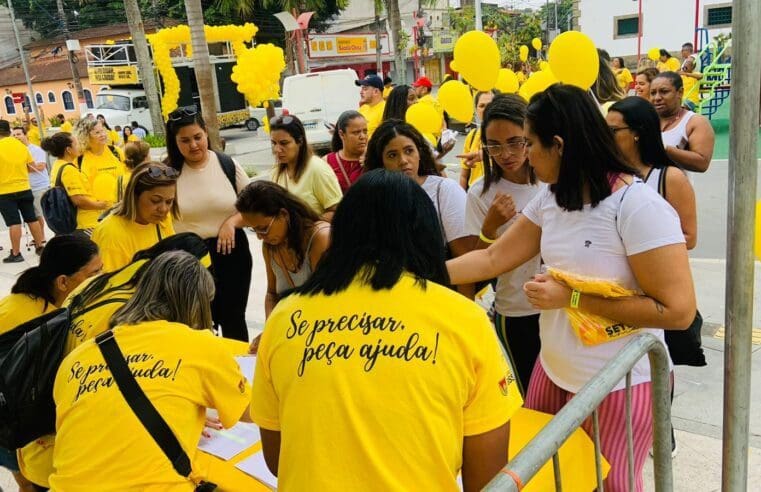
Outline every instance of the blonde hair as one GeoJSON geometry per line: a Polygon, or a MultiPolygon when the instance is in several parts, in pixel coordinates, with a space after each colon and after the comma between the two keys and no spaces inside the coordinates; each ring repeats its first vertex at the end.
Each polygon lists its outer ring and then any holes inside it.
{"type": "Polygon", "coordinates": [[[181,323],[195,329],[212,329],[211,303],[215,292],[213,277],[195,256],[183,251],[171,251],[163,253],[150,262],[137,284],[135,292],[128,302],[113,315],[109,324],[110,328],[120,325],[132,325],[144,322],[160,320],[181,323]]]}
{"type": "Polygon", "coordinates": [[[127,143],[124,149],[125,157],[125,165],[131,170],[144,163],[149,156],[151,146],[146,142],[141,140],[137,142],[131,142],[127,143]]]}
{"type": "MultiPolygon", "coordinates": [[[[137,203],[140,196],[143,192],[149,191],[157,187],[173,185],[176,187],[177,176],[171,177],[163,173],[176,173],[174,169],[159,162],[148,162],[139,165],[134,169],[125,189],[123,198],[116,206],[112,215],[122,216],[134,222],[137,218],[138,207],[137,203]],[[162,173],[159,177],[152,177],[149,171],[153,168],[158,168],[162,173]]],[[[178,219],[180,215],[177,200],[175,199],[172,204],[170,213],[174,219],[178,219]]]]}
{"type": "Polygon", "coordinates": [[[78,139],[81,149],[86,150],[90,150],[89,142],[90,134],[96,125],[101,124],[97,119],[82,118],[77,121],[73,131],[74,137],[78,139]]]}

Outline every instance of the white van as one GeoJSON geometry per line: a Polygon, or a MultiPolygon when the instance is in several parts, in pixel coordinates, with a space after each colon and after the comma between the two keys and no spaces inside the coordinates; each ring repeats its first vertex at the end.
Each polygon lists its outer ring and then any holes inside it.
{"type": "Polygon", "coordinates": [[[95,114],[101,114],[105,117],[106,121],[112,128],[117,125],[122,127],[130,125],[132,121],[137,121],[139,124],[152,131],[152,123],[148,106],[148,101],[143,89],[130,89],[114,88],[100,90],[95,97],[94,108],[92,111],[95,114]]]}
{"type": "Polygon", "coordinates": [[[359,88],[355,83],[357,75],[353,69],[341,69],[336,70],[295,75],[284,78],[283,89],[283,113],[287,112],[298,117],[304,125],[308,142],[316,152],[322,153],[329,149],[332,135],[327,125],[334,125],[339,115],[346,110],[356,110],[359,106],[359,88]]]}

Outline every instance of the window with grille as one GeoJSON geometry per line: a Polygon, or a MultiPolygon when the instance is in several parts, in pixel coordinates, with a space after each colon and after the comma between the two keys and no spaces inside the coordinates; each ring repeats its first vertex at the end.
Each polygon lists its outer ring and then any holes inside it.
{"type": "Polygon", "coordinates": [[[13,102],[13,98],[10,96],[6,96],[4,99],[5,107],[7,114],[12,115],[16,113],[15,105],[13,102]]]}
{"type": "Polygon", "coordinates": [[[732,21],[732,6],[719,7],[707,8],[706,13],[706,25],[711,27],[720,26],[731,25],[732,21]]]}
{"type": "Polygon", "coordinates": [[[73,111],[75,108],[74,101],[72,95],[70,91],[63,91],[62,94],[62,98],[64,106],[65,111],[73,111]]]}
{"type": "Polygon", "coordinates": [[[54,92],[50,91],[49,91],[47,95],[48,95],[48,102],[51,103],[55,103],[56,101],[56,97],[54,92]]]}

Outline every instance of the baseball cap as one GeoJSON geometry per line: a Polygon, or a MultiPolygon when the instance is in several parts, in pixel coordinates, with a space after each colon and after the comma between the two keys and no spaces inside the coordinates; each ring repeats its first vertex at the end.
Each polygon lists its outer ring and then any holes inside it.
{"type": "Polygon", "coordinates": [[[382,91],[384,89],[384,85],[382,79],[377,75],[367,75],[364,79],[356,80],[355,83],[358,86],[370,86],[382,91]]]}
{"type": "Polygon", "coordinates": [[[431,90],[433,84],[432,83],[429,78],[425,76],[421,76],[413,83],[413,87],[426,87],[431,90]]]}
{"type": "Polygon", "coordinates": [[[10,125],[8,121],[4,120],[0,120],[0,133],[10,133],[10,125]]]}

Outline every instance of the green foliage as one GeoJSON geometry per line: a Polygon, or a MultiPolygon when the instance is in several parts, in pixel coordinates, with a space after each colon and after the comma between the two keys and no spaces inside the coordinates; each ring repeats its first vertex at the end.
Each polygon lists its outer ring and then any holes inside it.
{"type": "Polygon", "coordinates": [[[152,133],[145,136],[144,140],[153,148],[166,147],[166,140],[164,135],[157,135],[152,133]]]}
{"type": "MultiPolygon", "coordinates": [[[[562,33],[571,29],[573,5],[573,0],[560,0],[557,6],[557,26],[562,33]]],[[[555,17],[555,3],[550,3],[541,6],[538,12],[539,18],[546,23],[548,20],[550,28],[554,29],[556,24],[555,17]]]]}

